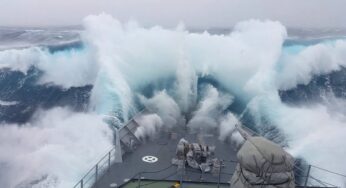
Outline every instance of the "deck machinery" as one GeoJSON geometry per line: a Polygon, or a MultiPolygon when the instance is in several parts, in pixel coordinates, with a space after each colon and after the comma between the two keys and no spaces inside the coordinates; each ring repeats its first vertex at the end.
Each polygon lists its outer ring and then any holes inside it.
{"type": "MultiPolygon", "coordinates": [[[[141,126],[137,118],[151,112],[145,111],[138,114],[120,129],[116,131],[116,139],[115,147],[102,158],[73,188],[86,188],[90,187],[97,188],[124,187],[122,188],[143,187],[161,188],[170,187],[198,188],[219,187],[288,187],[308,187],[308,183],[307,178],[300,178],[301,182],[294,182],[293,168],[289,156],[283,155],[278,158],[285,158],[283,163],[280,168],[285,167],[282,174],[279,169],[271,169],[270,174],[278,173],[270,176],[269,180],[276,177],[277,181],[272,181],[275,185],[264,184],[258,176],[263,176],[264,170],[255,170],[262,168],[267,168],[265,173],[268,173],[268,164],[257,166],[253,172],[248,170],[252,164],[263,164],[263,159],[261,157],[251,156],[246,159],[251,161],[243,163],[246,157],[236,152],[243,150],[228,142],[220,140],[216,131],[211,131],[202,133],[193,131],[186,127],[170,129],[159,129],[156,135],[145,139],[136,137],[136,129],[141,126]],[[238,179],[238,183],[233,181],[238,179]],[[243,175],[244,177],[238,178],[243,175]]],[[[252,131],[245,128],[238,127],[242,135],[248,140],[250,145],[245,152],[254,153],[250,150],[259,146],[250,142],[260,142],[265,145],[270,144],[269,149],[259,150],[258,155],[263,154],[260,152],[281,152],[276,146],[268,141],[257,141],[263,139],[255,136],[252,131]]],[[[272,153],[264,156],[273,157],[272,162],[275,163],[283,159],[276,159],[272,153]]],[[[333,187],[331,186],[318,186],[321,187],[333,187]]]]}

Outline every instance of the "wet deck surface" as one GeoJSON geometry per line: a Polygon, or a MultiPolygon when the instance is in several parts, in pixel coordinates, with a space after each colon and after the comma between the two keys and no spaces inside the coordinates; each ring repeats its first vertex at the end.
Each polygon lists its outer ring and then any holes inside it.
{"type": "MultiPolygon", "coordinates": [[[[180,138],[184,138],[190,142],[190,143],[199,141],[211,146],[216,146],[215,153],[215,157],[221,160],[225,160],[224,164],[225,166],[221,169],[220,178],[220,183],[228,183],[235,169],[236,163],[229,161],[236,160],[236,153],[230,144],[222,142],[214,135],[209,135],[199,136],[182,130],[180,133],[176,133],[177,135],[176,139],[171,139],[170,134],[168,133],[161,133],[159,137],[153,140],[144,142],[133,151],[134,152],[123,154],[123,163],[116,163],[112,165],[108,172],[103,175],[98,181],[95,187],[100,188],[108,188],[117,185],[118,187],[124,184],[131,179],[137,179],[139,178],[153,180],[180,180],[182,176],[177,170],[177,166],[170,164],[175,155],[177,143],[179,142],[180,138]],[[145,156],[154,156],[158,158],[158,162],[152,163],[145,162],[141,159],[145,156]],[[142,173],[138,175],[139,172],[148,172],[146,173],[142,173]]],[[[214,176],[210,173],[202,174],[200,170],[190,168],[186,167],[183,177],[183,181],[200,182],[218,182],[219,178],[218,176],[214,176]]]]}
{"type": "MultiPolygon", "coordinates": [[[[140,187],[143,188],[171,188],[171,186],[176,184],[176,182],[168,181],[163,181],[165,182],[159,181],[150,181],[144,180],[146,181],[142,181],[140,187]]],[[[215,183],[207,183],[203,184],[199,183],[184,183],[184,188],[227,188],[231,187],[227,184],[221,184],[219,185],[215,183]]],[[[139,188],[137,180],[132,182],[130,182],[123,186],[122,188],[139,188]]]]}

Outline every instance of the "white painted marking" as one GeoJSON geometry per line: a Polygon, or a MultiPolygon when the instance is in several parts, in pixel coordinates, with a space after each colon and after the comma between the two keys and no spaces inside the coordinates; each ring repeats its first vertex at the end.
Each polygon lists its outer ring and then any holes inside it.
{"type": "Polygon", "coordinates": [[[154,156],[144,156],[142,159],[142,161],[149,163],[154,163],[158,161],[158,158],[154,156]]]}

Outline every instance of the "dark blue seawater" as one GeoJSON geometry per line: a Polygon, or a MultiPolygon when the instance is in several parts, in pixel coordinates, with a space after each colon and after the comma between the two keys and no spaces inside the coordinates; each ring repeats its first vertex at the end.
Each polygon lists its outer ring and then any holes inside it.
{"type": "Polygon", "coordinates": [[[332,73],[324,75],[314,76],[312,80],[306,85],[301,84],[296,87],[295,88],[283,91],[279,91],[279,94],[282,101],[288,104],[295,105],[306,105],[319,103],[324,101],[325,97],[332,95],[338,98],[346,99],[346,68],[341,68],[340,70],[332,72],[332,73]]]}
{"type": "MultiPolygon", "coordinates": [[[[38,109],[48,109],[59,106],[60,107],[67,107],[74,111],[84,111],[88,110],[89,101],[92,85],[88,85],[80,87],[63,88],[57,85],[52,84],[40,84],[39,79],[44,73],[35,67],[33,65],[26,74],[19,71],[12,71],[8,69],[0,69],[0,101],[13,102],[12,105],[0,105],[0,122],[11,123],[24,123],[28,121],[38,109]]],[[[46,28],[42,29],[30,28],[0,28],[0,49],[15,48],[24,48],[28,46],[39,46],[46,49],[51,53],[67,50],[83,48],[83,43],[81,42],[79,34],[81,28],[60,28],[56,29],[46,28]]]]}
{"type": "Polygon", "coordinates": [[[19,123],[25,123],[30,119],[37,109],[48,109],[57,106],[68,107],[75,111],[83,111],[87,110],[92,86],[90,85],[79,87],[73,87],[66,89],[53,84],[38,84],[38,80],[42,74],[42,72],[34,67],[31,67],[27,74],[17,71],[12,71],[5,69],[0,70],[0,101],[15,101],[15,105],[0,105],[0,122],[19,123]]]}
{"type": "MultiPolygon", "coordinates": [[[[57,106],[66,106],[75,111],[84,111],[88,109],[91,89],[93,85],[88,85],[80,87],[65,88],[52,84],[39,84],[38,80],[43,73],[35,67],[31,67],[27,74],[17,71],[13,71],[6,69],[0,69],[0,101],[15,101],[15,105],[0,105],[0,122],[4,122],[23,123],[28,121],[38,108],[47,109],[57,106]]],[[[338,71],[325,75],[315,76],[309,84],[305,85],[298,85],[296,88],[279,92],[282,101],[291,105],[302,105],[320,103],[325,95],[331,93],[335,96],[341,98],[346,98],[345,86],[346,82],[346,69],[344,68],[338,71]]],[[[65,30],[37,30],[37,31],[18,29],[2,29],[0,33],[0,40],[4,43],[10,43],[14,41],[23,41],[47,48],[50,53],[74,49],[83,49],[83,44],[79,37],[78,32],[65,32],[65,30]]],[[[148,85],[135,92],[140,93],[147,97],[153,96],[155,91],[159,90],[166,89],[168,93],[172,92],[174,82],[174,78],[165,78],[148,85]]],[[[341,37],[334,37],[332,38],[294,39],[289,39],[284,42],[284,47],[295,46],[308,46],[340,38],[341,37]]],[[[244,111],[248,102],[230,91],[227,91],[236,98],[233,103],[229,106],[227,110],[239,115],[244,111]]],[[[222,85],[214,78],[207,76],[199,76],[198,81],[198,89],[200,90],[206,84],[210,84],[217,88],[221,91],[226,92],[222,85]]],[[[242,119],[243,123],[252,126],[254,123],[252,117],[245,113],[242,119]]],[[[261,122],[268,125],[269,132],[276,133],[275,129],[273,125],[264,118],[261,122]]],[[[137,108],[142,108],[142,107],[135,98],[137,108]]]]}
{"type": "MultiPolygon", "coordinates": [[[[47,110],[56,107],[67,107],[74,111],[79,112],[89,111],[89,107],[92,85],[88,85],[77,87],[64,88],[53,83],[45,84],[41,84],[39,81],[44,72],[33,66],[25,73],[18,71],[14,71],[7,69],[0,69],[0,101],[4,102],[8,102],[8,105],[0,105],[0,123],[18,123],[20,124],[28,122],[39,109],[47,110]]],[[[340,68],[342,69],[328,74],[316,76],[306,85],[301,84],[292,89],[279,91],[279,96],[284,103],[294,106],[307,105],[312,105],[324,102],[325,98],[331,95],[334,97],[344,99],[346,98],[346,68],[340,68]]],[[[70,33],[65,36],[63,31],[39,32],[24,31],[20,30],[0,30],[0,50],[8,44],[10,49],[12,44],[17,48],[27,47],[28,44],[45,48],[51,53],[55,53],[61,51],[67,51],[73,49],[84,49],[83,44],[76,33],[70,33]],[[21,41],[22,43],[18,45],[12,41],[21,41]],[[61,40],[64,42],[56,42],[61,40]]],[[[285,134],[278,129],[268,117],[260,116],[260,128],[256,124],[258,120],[246,111],[248,101],[235,93],[226,90],[218,80],[210,76],[205,76],[199,75],[197,80],[198,84],[198,100],[201,99],[203,88],[208,84],[212,85],[222,92],[228,93],[234,97],[234,102],[222,113],[232,112],[240,117],[242,123],[256,132],[277,143],[283,146],[288,146],[287,140],[285,134]]],[[[165,90],[172,96],[174,96],[174,89],[175,77],[171,76],[146,85],[134,92],[141,94],[149,98],[153,96],[156,91],[165,90]]],[[[317,39],[289,39],[284,42],[284,47],[297,46],[305,47],[338,39],[339,38],[329,38],[317,39]]],[[[306,170],[306,160],[297,158],[296,161],[298,167],[306,170]]],[[[301,170],[296,170],[296,182],[303,182],[302,176],[307,172],[301,174],[301,170]]],[[[138,110],[143,108],[139,100],[135,97],[135,105],[138,110]]],[[[188,122],[193,114],[184,114],[188,122]]],[[[124,121],[121,116],[119,121],[124,121]]]]}

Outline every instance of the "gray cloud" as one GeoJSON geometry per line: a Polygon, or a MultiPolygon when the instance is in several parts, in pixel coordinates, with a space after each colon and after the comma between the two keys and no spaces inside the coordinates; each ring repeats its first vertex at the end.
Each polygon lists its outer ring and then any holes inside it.
{"type": "Polygon", "coordinates": [[[90,14],[97,14],[103,12],[111,14],[118,19],[125,21],[131,19],[137,20],[144,25],[153,25],[157,24],[171,27],[176,25],[180,22],[184,22],[189,27],[225,27],[234,25],[236,22],[252,18],[278,20],[287,26],[296,27],[346,27],[346,0],[187,0],[100,0],[0,0],[0,25],[24,25],[28,26],[57,25],[76,25],[81,24],[83,18],[90,14]]]}

